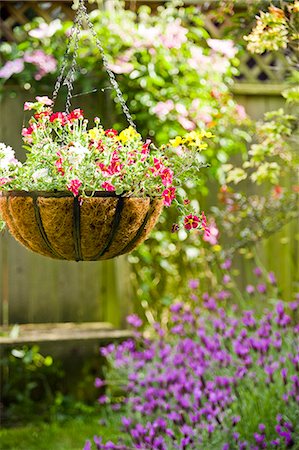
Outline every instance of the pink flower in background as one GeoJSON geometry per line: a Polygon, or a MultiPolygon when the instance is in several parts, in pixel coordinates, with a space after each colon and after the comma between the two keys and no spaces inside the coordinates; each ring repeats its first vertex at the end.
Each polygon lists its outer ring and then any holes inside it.
{"type": "Polygon", "coordinates": [[[245,120],[247,118],[247,114],[245,109],[243,105],[241,105],[237,104],[235,108],[237,115],[237,117],[241,120],[245,120]]]}
{"type": "Polygon", "coordinates": [[[135,66],[131,63],[125,62],[118,58],[114,64],[112,63],[109,64],[109,68],[115,73],[120,74],[130,73],[133,71],[134,67],[135,66]]]}
{"type": "Polygon", "coordinates": [[[67,189],[71,192],[72,192],[74,196],[78,196],[79,192],[79,189],[82,184],[82,183],[78,178],[71,180],[69,184],[67,185],[67,189]]]}
{"type": "Polygon", "coordinates": [[[194,122],[190,120],[185,117],[181,116],[179,116],[178,119],[178,121],[182,126],[185,130],[190,131],[194,130],[196,127],[195,123],[194,122]]]}
{"type": "Polygon", "coordinates": [[[237,49],[234,45],[234,43],[232,40],[214,39],[208,39],[207,42],[210,48],[215,51],[222,54],[228,58],[229,59],[233,58],[236,54],[238,50],[237,49]]]}
{"type": "Polygon", "coordinates": [[[173,110],[174,108],[174,103],[172,100],[168,100],[164,102],[158,102],[156,106],[152,110],[154,114],[155,114],[160,118],[165,118],[169,112],[173,110]]]}
{"type": "Polygon", "coordinates": [[[197,98],[192,101],[190,108],[190,112],[194,117],[195,115],[195,121],[197,122],[199,121],[204,123],[205,124],[209,124],[213,119],[211,114],[213,109],[209,106],[202,105],[199,99],[197,98]]]}
{"type": "Polygon", "coordinates": [[[34,78],[37,80],[39,80],[43,77],[49,73],[55,72],[57,66],[57,62],[55,58],[51,55],[46,54],[43,50],[36,50],[31,52],[29,51],[25,52],[24,57],[24,62],[33,64],[39,69],[34,78]]]}
{"type": "Polygon", "coordinates": [[[188,63],[190,67],[197,70],[201,70],[201,71],[211,64],[211,59],[210,57],[203,54],[203,50],[199,47],[195,46],[192,46],[190,50],[192,56],[188,59],[188,63]]]}
{"type": "Polygon", "coordinates": [[[161,36],[161,41],[164,46],[170,49],[175,48],[179,49],[182,45],[184,43],[188,40],[186,35],[189,31],[187,29],[181,26],[181,22],[180,19],[176,19],[176,20],[168,24],[164,32],[161,36]]]}
{"type": "Polygon", "coordinates": [[[56,32],[62,28],[61,22],[58,18],[49,24],[45,23],[41,23],[38,28],[33,29],[28,32],[29,36],[39,39],[42,39],[52,37],[56,32]]]}
{"type": "Polygon", "coordinates": [[[220,74],[224,74],[229,68],[230,67],[230,63],[228,59],[225,57],[215,54],[212,58],[212,65],[213,71],[214,71],[220,74]]]}
{"type": "Polygon", "coordinates": [[[37,95],[36,100],[44,105],[48,106],[52,106],[53,102],[53,100],[52,100],[46,96],[38,96],[37,95]]]}
{"type": "Polygon", "coordinates": [[[203,236],[203,240],[211,244],[212,245],[216,245],[218,242],[219,231],[216,225],[215,221],[211,221],[211,222],[209,225],[209,233],[206,232],[206,229],[203,236]]]}
{"type": "Polygon", "coordinates": [[[133,72],[134,66],[130,61],[134,52],[134,50],[133,49],[129,49],[124,53],[116,59],[114,63],[109,64],[109,67],[114,73],[121,74],[133,72]]]}
{"type": "Polygon", "coordinates": [[[175,106],[176,111],[181,115],[181,116],[186,117],[188,116],[188,112],[186,107],[184,107],[186,106],[180,103],[177,103],[175,106]]]}
{"type": "Polygon", "coordinates": [[[6,62],[4,66],[0,69],[0,78],[3,78],[8,79],[14,74],[21,73],[24,69],[24,62],[22,58],[18,58],[14,60],[6,62]]]}

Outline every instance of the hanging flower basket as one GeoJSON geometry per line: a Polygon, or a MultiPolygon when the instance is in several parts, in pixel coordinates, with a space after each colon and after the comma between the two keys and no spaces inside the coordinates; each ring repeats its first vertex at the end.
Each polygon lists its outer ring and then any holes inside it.
{"type": "MultiPolygon", "coordinates": [[[[143,141],[136,128],[103,49],[90,20],[83,0],[79,0],[79,6],[52,98],[36,97],[36,102],[26,102],[23,109],[33,111],[28,127],[22,130],[24,147],[27,151],[27,159],[23,165],[16,158],[12,148],[0,143],[0,213],[14,237],[32,251],[56,259],[83,261],[93,261],[113,258],[129,252],[146,239],[161,213],[163,205],[170,206],[173,201],[183,216],[184,227],[188,230],[193,229],[208,230],[204,213],[196,215],[192,210],[188,210],[189,200],[178,195],[178,188],[186,181],[198,182],[198,169],[204,165],[199,153],[208,146],[204,139],[212,136],[211,132],[202,130],[189,132],[183,137],[178,136],[158,149],[150,140],[143,141]],[[130,126],[119,133],[114,129],[104,129],[99,118],[94,118],[94,128],[88,128],[88,121],[79,107],[70,111],[79,40],[84,19],[94,37],[112,86],[115,90],[117,99],[130,126]],[[65,112],[54,112],[54,104],[62,84],[68,86],[65,112]],[[66,74],[66,69],[69,63],[71,49],[73,49],[73,58],[66,74]]],[[[173,224],[173,232],[179,228],[179,224],[173,224]]]]}
{"type": "Polygon", "coordinates": [[[23,245],[34,252],[56,259],[83,261],[93,261],[109,259],[130,252],[146,239],[157,220],[163,207],[162,199],[136,198],[128,198],[105,192],[95,192],[93,197],[88,197],[81,200],[68,192],[41,192],[9,191],[0,193],[0,210],[12,235],[23,245]]]}

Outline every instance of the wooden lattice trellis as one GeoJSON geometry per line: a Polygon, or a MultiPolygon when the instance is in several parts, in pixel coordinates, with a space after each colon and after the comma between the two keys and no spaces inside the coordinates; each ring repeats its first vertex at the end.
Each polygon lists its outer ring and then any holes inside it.
{"type": "MultiPolygon", "coordinates": [[[[59,0],[50,1],[2,1],[0,25],[1,23],[1,37],[8,41],[15,41],[14,28],[19,25],[24,25],[35,17],[39,16],[43,17],[46,22],[50,22],[54,19],[59,17],[62,20],[72,20],[74,16],[74,12],[71,7],[72,0],[59,1],[59,0]]],[[[242,86],[255,84],[261,86],[260,92],[265,93],[266,91],[263,86],[267,83],[268,93],[280,92],[287,73],[287,66],[285,57],[282,53],[272,54],[254,55],[246,53],[241,56],[240,70],[240,74],[237,78],[237,90],[242,91],[242,86]],[[271,84],[272,89],[269,88],[271,84]]],[[[204,16],[205,26],[211,37],[221,39],[225,34],[225,30],[231,26],[231,19],[228,15],[219,23],[216,22],[213,14],[206,10],[204,16]]],[[[126,7],[135,11],[140,4],[150,4],[154,9],[160,4],[165,2],[162,0],[126,0],[126,7]]],[[[185,3],[202,3],[202,0],[185,0],[185,3]]],[[[97,7],[97,3],[89,3],[88,6],[90,10],[97,7]]],[[[108,5],[114,0],[101,0],[108,5]]],[[[254,92],[259,94],[259,88],[254,92]]]]}

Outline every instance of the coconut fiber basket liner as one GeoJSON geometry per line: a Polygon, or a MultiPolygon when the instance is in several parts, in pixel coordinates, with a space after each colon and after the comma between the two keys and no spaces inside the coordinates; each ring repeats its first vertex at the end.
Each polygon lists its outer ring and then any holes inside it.
{"type": "Polygon", "coordinates": [[[85,198],[81,201],[69,192],[17,191],[0,192],[0,211],[12,235],[24,246],[37,253],[56,259],[82,261],[93,261],[110,259],[123,254],[130,252],[146,239],[157,221],[163,207],[163,200],[155,199],[117,196],[113,193],[97,191],[92,197],[85,198]]]}

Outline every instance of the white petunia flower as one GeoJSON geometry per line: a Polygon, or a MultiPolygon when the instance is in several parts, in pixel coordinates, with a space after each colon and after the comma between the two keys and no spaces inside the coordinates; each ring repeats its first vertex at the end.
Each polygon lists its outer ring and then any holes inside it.
{"type": "Polygon", "coordinates": [[[0,170],[5,171],[3,170],[7,170],[12,166],[21,166],[21,164],[15,157],[15,153],[11,146],[7,146],[3,143],[0,143],[0,170]]]}
{"type": "Polygon", "coordinates": [[[69,148],[68,153],[68,157],[70,164],[78,166],[83,160],[85,156],[89,153],[89,149],[83,146],[79,143],[74,143],[74,145],[69,148]]]}
{"type": "Polygon", "coordinates": [[[48,169],[44,168],[40,169],[39,169],[32,174],[32,178],[35,183],[41,180],[45,182],[51,182],[52,180],[53,179],[49,176],[48,169]]]}

